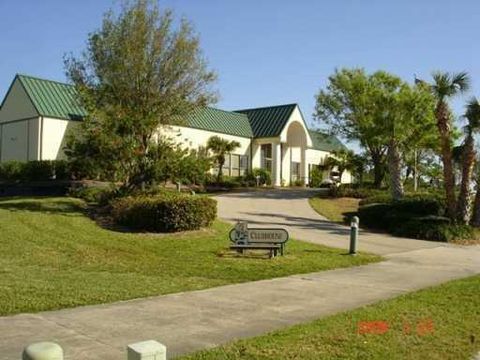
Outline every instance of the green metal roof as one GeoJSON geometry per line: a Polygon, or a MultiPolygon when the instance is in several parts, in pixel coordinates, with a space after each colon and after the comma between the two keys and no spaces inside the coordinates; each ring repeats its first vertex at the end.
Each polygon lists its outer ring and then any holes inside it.
{"type": "MultiPolygon", "coordinates": [[[[186,117],[184,125],[193,128],[243,137],[274,137],[279,136],[289,119],[297,104],[288,104],[284,105],[273,106],[232,111],[225,111],[209,107],[196,109],[186,117]]],[[[77,93],[74,86],[60,82],[43,79],[25,75],[16,75],[36,109],[41,116],[72,120],[80,120],[87,114],[78,102],[77,93]]],[[[309,130],[313,144],[312,148],[318,150],[329,151],[342,149],[346,147],[335,137],[321,132],[309,130]]]]}
{"type": "Polygon", "coordinates": [[[209,107],[201,108],[195,110],[185,118],[185,125],[189,127],[216,132],[249,138],[253,136],[248,117],[243,114],[221,110],[209,107]]]}
{"type": "Polygon", "coordinates": [[[74,120],[80,120],[87,114],[78,102],[77,93],[74,87],[71,85],[54,81],[42,79],[24,75],[16,75],[17,79],[20,81],[36,109],[41,116],[65,119],[74,120]]]}
{"type": "Polygon", "coordinates": [[[312,140],[312,148],[316,150],[320,150],[329,152],[341,150],[346,148],[335,136],[313,130],[309,130],[309,133],[312,140]]]}
{"type": "Polygon", "coordinates": [[[274,137],[279,136],[281,132],[284,128],[297,104],[288,104],[284,105],[239,110],[235,110],[235,112],[244,114],[248,116],[253,134],[254,137],[274,137]]]}

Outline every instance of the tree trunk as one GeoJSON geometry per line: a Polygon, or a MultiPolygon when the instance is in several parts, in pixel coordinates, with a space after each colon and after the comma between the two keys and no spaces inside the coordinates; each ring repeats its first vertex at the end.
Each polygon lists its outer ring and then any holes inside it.
{"type": "Polygon", "coordinates": [[[471,204],[472,200],[471,195],[472,195],[470,190],[471,180],[473,172],[475,160],[474,139],[471,133],[469,133],[466,139],[463,151],[462,168],[462,176],[460,192],[458,199],[457,206],[457,220],[464,224],[468,224],[470,220],[471,212],[471,204]]]}
{"type": "Polygon", "coordinates": [[[223,168],[224,164],[223,163],[219,163],[219,170],[217,176],[217,184],[221,184],[220,183],[223,177],[223,168]]]}
{"type": "Polygon", "coordinates": [[[452,154],[451,137],[449,119],[449,112],[447,106],[444,102],[440,101],[438,104],[436,109],[437,125],[440,135],[442,160],[443,164],[444,184],[445,193],[446,193],[447,216],[454,220],[455,217],[456,204],[455,193],[455,181],[454,176],[452,154]]]}
{"type": "Polygon", "coordinates": [[[372,159],[374,170],[373,168],[374,174],[374,187],[378,189],[379,188],[380,188],[385,175],[385,170],[383,162],[382,156],[373,156],[372,154],[372,159]]]}
{"type": "Polygon", "coordinates": [[[387,154],[388,158],[388,164],[390,176],[390,180],[392,197],[395,200],[399,200],[404,196],[404,192],[403,183],[401,177],[401,158],[400,154],[398,150],[398,144],[392,139],[389,145],[387,154]]]}
{"type": "Polygon", "coordinates": [[[418,154],[416,148],[414,151],[414,161],[413,174],[414,192],[417,192],[418,186],[418,166],[417,162],[418,160],[417,158],[418,154]]]}
{"type": "Polygon", "coordinates": [[[480,180],[477,175],[476,193],[474,201],[473,215],[472,217],[471,224],[476,227],[480,227],[480,180]]]}

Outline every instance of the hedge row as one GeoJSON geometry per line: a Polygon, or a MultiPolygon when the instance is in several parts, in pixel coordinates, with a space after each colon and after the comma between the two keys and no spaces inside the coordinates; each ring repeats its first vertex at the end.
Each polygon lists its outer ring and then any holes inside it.
{"type": "Polygon", "coordinates": [[[339,197],[347,197],[363,199],[375,196],[381,196],[385,194],[385,191],[376,189],[355,187],[353,184],[341,184],[337,186],[331,186],[329,189],[329,196],[338,198],[339,197]]]}
{"type": "Polygon", "coordinates": [[[458,226],[450,223],[450,218],[444,217],[445,205],[444,200],[434,195],[420,194],[408,196],[400,200],[394,201],[381,196],[366,199],[361,201],[358,214],[361,220],[362,224],[369,228],[383,230],[395,235],[413,238],[440,241],[447,241],[460,238],[466,238],[473,235],[473,230],[469,227],[458,226]]]}
{"type": "Polygon", "coordinates": [[[27,162],[9,161],[0,163],[0,181],[5,182],[41,181],[57,179],[55,180],[66,180],[70,179],[70,172],[66,161],[60,160],[49,161],[43,160],[45,161],[31,161],[27,162]]]}
{"type": "Polygon", "coordinates": [[[195,230],[205,227],[210,226],[216,218],[217,208],[217,203],[214,199],[203,196],[171,192],[151,197],[144,196],[120,198],[112,202],[112,214],[115,221],[119,224],[127,226],[134,229],[158,232],[171,232],[191,230],[195,230]]]}

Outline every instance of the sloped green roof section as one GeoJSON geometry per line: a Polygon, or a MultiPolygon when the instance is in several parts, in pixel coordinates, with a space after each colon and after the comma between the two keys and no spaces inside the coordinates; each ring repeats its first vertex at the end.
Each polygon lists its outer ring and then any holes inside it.
{"type": "Polygon", "coordinates": [[[235,110],[235,112],[244,114],[248,116],[253,134],[254,137],[274,137],[279,136],[289,119],[297,104],[287,104],[283,105],[266,107],[249,109],[235,110]]]}
{"type": "Polygon", "coordinates": [[[35,107],[41,116],[72,120],[81,120],[86,114],[85,110],[80,106],[75,88],[71,85],[54,81],[42,79],[25,75],[17,75],[18,80],[20,81],[35,107]]]}
{"type": "Polygon", "coordinates": [[[320,132],[319,131],[309,130],[310,136],[312,140],[312,148],[316,150],[326,151],[327,152],[336,151],[344,149],[347,149],[345,145],[340,142],[335,136],[320,132]]]}
{"type": "Polygon", "coordinates": [[[243,114],[221,110],[209,107],[196,109],[185,118],[185,125],[189,127],[232,135],[251,138],[253,136],[248,117],[243,114]]]}

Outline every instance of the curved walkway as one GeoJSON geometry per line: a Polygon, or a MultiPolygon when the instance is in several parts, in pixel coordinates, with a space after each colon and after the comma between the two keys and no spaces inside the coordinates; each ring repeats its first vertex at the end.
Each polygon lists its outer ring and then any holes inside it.
{"type": "MultiPolygon", "coordinates": [[[[286,189],[278,189],[276,190],[264,190],[226,193],[217,196],[219,217],[233,223],[239,220],[247,220],[251,227],[283,227],[288,230],[292,238],[339,248],[348,249],[350,228],[330,222],[312,209],[308,202],[308,198],[315,195],[319,190],[301,189],[296,190],[286,189]]],[[[450,246],[444,243],[394,237],[387,234],[374,233],[360,230],[358,250],[371,252],[382,255],[387,255],[409,251],[430,248],[450,246]]]]}

